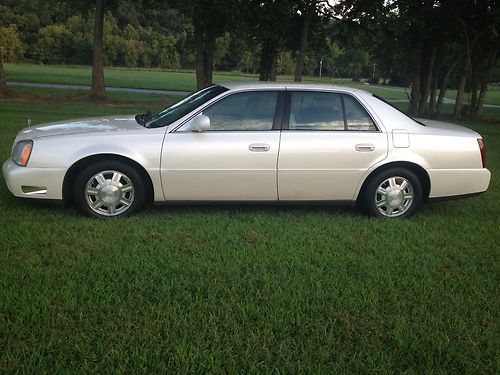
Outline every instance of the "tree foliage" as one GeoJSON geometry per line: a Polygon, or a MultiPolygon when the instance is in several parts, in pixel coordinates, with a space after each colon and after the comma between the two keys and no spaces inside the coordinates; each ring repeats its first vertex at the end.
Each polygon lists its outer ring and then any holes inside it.
{"type": "MultiPolygon", "coordinates": [[[[196,69],[199,88],[211,84],[213,69],[259,73],[262,80],[274,80],[277,74],[293,75],[300,82],[302,74],[318,75],[321,60],[323,74],[381,83],[411,86],[411,112],[416,115],[434,115],[439,113],[445,90],[450,87],[458,89],[456,116],[474,116],[480,114],[488,82],[496,79],[499,63],[500,8],[497,0],[345,0],[338,1],[312,0],[106,0],[107,8],[104,18],[103,60],[106,66],[155,67],[167,69],[196,69]]],[[[0,0],[0,42],[6,62],[30,62],[46,64],[92,64],[92,58],[95,0],[0,0]]]]}

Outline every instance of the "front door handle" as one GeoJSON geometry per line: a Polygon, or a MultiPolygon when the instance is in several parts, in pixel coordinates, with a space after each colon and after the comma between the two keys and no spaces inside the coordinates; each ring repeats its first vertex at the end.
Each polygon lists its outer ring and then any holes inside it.
{"type": "Polygon", "coordinates": [[[250,144],[248,147],[250,151],[255,152],[265,152],[270,150],[270,144],[256,143],[254,144],[250,144]]]}
{"type": "Polygon", "coordinates": [[[355,147],[356,150],[360,152],[367,152],[374,151],[375,149],[375,145],[371,144],[357,144],[355,147]]]}

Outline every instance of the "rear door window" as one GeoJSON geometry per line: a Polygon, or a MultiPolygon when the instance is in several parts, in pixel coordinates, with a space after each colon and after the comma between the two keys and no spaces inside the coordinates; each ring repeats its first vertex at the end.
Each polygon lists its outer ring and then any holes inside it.
{"type": "Polygon", "coordinates": [[[341,95],[336,93],[318,92],[293,92],[291,99],[289,126],[289,130],[344,130],[345,127],[344,122],[342,107],[341,95]]]}
{"type": "Polygon", "coordinates": [[[337,131],[376,131],[378,130],[374,122],[364,107],[353,97],[349,95],[337,93],[304,91],[305,92],[291,92],[290,107],[290,113],[288,125],[288,130],[337,131]]]}

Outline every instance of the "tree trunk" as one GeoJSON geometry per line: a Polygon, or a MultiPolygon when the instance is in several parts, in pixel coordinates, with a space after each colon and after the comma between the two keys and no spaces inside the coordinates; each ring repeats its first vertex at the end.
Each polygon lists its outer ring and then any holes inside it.
{"type": "Polygon", "coordinates": [[[6,94],[7,89],[3,63],[3,56],[2,49],[0,46],[0,97],[4,97],[6,94]]]}
{"type": "Polygon", "coordinates": [[[482,112],[485,100],[485,96],[487,92],[488,88],[488,86],[486,82],[482,82],[480,88],[480,90],[476,107],[473,113],[472,114],[473,117],[478,117],[481,113],[482,112]]]}
{"type": "Polygon", "coordinates": [[[104,11],[104,0],[96,0],[96,4],[95,25],[94,30],[93,53],[93,66],[92,73],[91,96],[97,98],[102,99],[105,97],[104,76],[103,53],[103,33],[104,11]]]}
{"type": "Polygon", "coordinates": [[[447,83],[451,74],[457,65],[459,60],[457,60],[452,64],[450,65],[448,70],[446,72],[442,80],[438,97],[434,113],[439,114],[443,103],[444,97],[446,93],[447,83]]]}
{"type": "Polygon", "coordinates": [[[431,89],[432,78],[434,73],[435,61],[439,47],[440,46],[436,45],[431,47],[429,54],[422,59],[422,63],[423,67],[421,80],[422,90],[420,101],[420,106],[418,115],[426,114],[428,111],[428,104],[429,96],[431,89]]]}
{"type": "Polygon", "coordinates": [[[466,74],[465,70],[462,74],[457,92],[456,100],[455,102],[454,113],[453,115],[455,119],[462,117],[463,103],[464,99],[464,95],[466,83],[466,74]]]}
{"type": "Polygon", "coordinates": [[[436,96],[438,81],[439,76],[438,73],[437,69],[435,69],[434,72],[430,89],[429,106],[429,112],[433,117],[436,113],[436,96]]]}
{"type": "Polygon", "coordinates": [[[260,72],[259,81],[276,81],[276,61],[278,53],[278,49],[265,41],[262,50],[260,60],[260,72]]]}
{"type": "Polygon", "coordinates": [[[202,27],[195,27],[195,47],[196,69],[197,89],[199,90],[211,86],[213,77],[213,67],[214,55],[216,44],[216,38],[206,35],[206,34],[202,27]]]}
{"type": "Polygon", "coordinates": [[[294,80],[296,82],[301,82],[304,66],[305,56],[307,51],[310,26],[312,18],[316,10],[316,0],[313,0],[309,8],[307,9],[302,26],[301,39],[299,54],[297,58],[294,80]]]}
{"type": "Polygon", "coordinates": [[[412,81],[412,86],[410,104],[410,115],[418,116],[420,112],[421,92],[421,51],[417,52],[417,56],[414,74],[412,81]]]}
{"type": "Polygon", "coordinates": [[[440,48],[435,61],[430,89],[429,104],[428,106],[430,117],[435,118],[437,114],[436,112],[437,102],[437,92],[440,75],[441,69],[443,65],[443,54],[440,48]]]}
{"type": "Polygon", "coordinates": [[[472,83],[471,86],[471,94],[470,103],[469,101],[467,116],[471,116],[476,112],[478,97],[478,84],[476,78],[474,78],[472,83]]]}
{"type": "Polygon", "coordinates": [[[212,82],[213,76],[213,51],[208,51],[203,49],[197,48],[196,55],[196,71],[197,89],[199,90],[210,86],[214,83],[212,82]]]}

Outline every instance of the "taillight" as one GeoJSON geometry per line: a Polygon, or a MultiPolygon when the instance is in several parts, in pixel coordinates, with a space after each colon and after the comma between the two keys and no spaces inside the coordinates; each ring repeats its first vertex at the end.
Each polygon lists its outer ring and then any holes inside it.
{"type": "Polygon", "coordinates": [[[487,167],[487,163],[486,152],[485,143],[483,139],[479,138],[477,140],[479,147],[481,155],[483,169],[487,167]]]}

